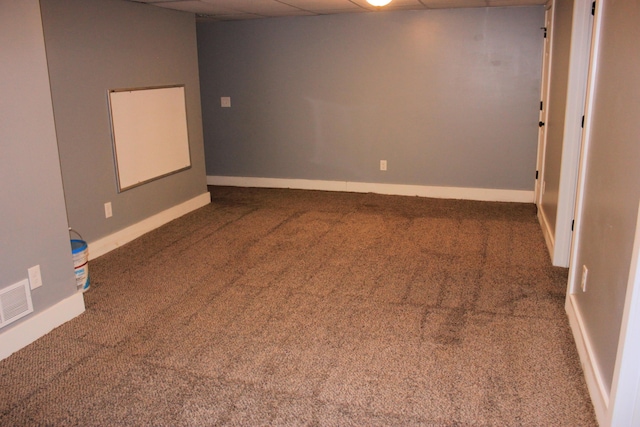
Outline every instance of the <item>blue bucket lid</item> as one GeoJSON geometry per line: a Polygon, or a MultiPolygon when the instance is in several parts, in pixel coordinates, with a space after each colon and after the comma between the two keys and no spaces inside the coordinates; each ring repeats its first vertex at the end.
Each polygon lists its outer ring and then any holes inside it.
{"type": "Polygon", "coordinates": [[[72,239],[71,242],[72,254],[76,254],[81,252],[87,249],[87,243],[83,240],[72,239]]]}

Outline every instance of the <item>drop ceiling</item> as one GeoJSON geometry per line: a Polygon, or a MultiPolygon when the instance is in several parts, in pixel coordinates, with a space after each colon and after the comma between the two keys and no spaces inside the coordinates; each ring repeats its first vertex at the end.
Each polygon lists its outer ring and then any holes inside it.
{"type": "Polygon", "coordinates": [[[494,7],[544,5],[549,0],[393,0],[389,5],[379,8],[370,5],[364,0],[177,0],[129,0],[137,2],[170,9],[192,12],[197,14],[199,20],[209,20],[218,21],[252,19],[289,16],[307,16],[343,13],[372,12],[380,10],[416,10],[469,7],[494,7]]]}

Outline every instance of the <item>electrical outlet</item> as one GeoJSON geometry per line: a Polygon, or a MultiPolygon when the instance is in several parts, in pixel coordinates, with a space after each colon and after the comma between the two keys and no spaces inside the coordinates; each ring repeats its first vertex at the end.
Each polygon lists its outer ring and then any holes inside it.
{"type": "Polygon", "coordinates": [[[109,218],[113,215],[111,202],[108,202],[104,204],[105,216],[105,218],[109,218]]]}
{"type": "Polygon", "coordinates": [[[35,289],[41,286],[42,286],[42,280],[40,267],[41,266],[37,265],[28,269],[28,272],[29,282],[31,290],[35,289]]]}
{"type": "Polygon", "coordinates": [[[583,292],[587,292],[586,291],[587,278],[588,270],[586,266],[587,265],[583,265],[583,268],[581,282],[581,288],[583,292]]]}
{"type": "Polygon", "coordinates": [[[387,161],[385,160],[380,160],[380,170],[382,171],[386,171],[387,169],[387,161]]]}
{"type": "Polygon", "coordinates": [[[231,106],[231,98],[229,97],[221,97],[221,107],[228,108],[232,107],[231,106]]]}

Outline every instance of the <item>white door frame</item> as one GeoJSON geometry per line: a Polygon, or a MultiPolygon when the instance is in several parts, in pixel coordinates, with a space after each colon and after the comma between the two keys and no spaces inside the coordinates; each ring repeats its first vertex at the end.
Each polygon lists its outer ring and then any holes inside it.
{"type": "Polygon", "coordinates": [[[568,86],[564,125],[562,154],[558,200],[552,261],[554,266],[569,267],[573,232],[572,228],[576,202],[581,146],[583,136],[582,117],[586,114],[585,107],[587,93],[594,20],[591,12],[592,0],[576,0],[574,4],[572,23],[568,86]]]}
{"type": "MultiPolygon", "coordinates": [[[[578,264],[578,251],[581,234],[581,227],[584,209],[584,201],[585,179],[591,134],[591,113],[593,109],[598,60],[600,49],[600,32],[602,9],[600,3],[596,8],[596,12],[593,26],[586,95],[584,106],[584,112],[585,120],[582,135],[578,168],[578,180],[576,188],[575,210],[574,214],[575,226],[571,246],[566,301],[565,306],[582,365],[585,379],[599,424],[606,427],[609,416],[608,411],[611,406],[609,398],[611,393],[605,386],[593,352],[589,336],[584,328],[582,317],[575,299],[574,294],[581,291],[580,285],[582,266],[578,264]]],[[[589,14],[592,0],[576,0],[573,8],[582,8],[589,7],[589,14]]],[[[573,25],[580,25],[575,21],[573,25]]]]}
{"type": "MultiPolygon", "coordinates": [[[[578,255],[577,250],[580,240],[580,228],[582,220],[584,203],[585,177],[588,153],[591,136],[591,112],[593,109],[596,77],[597,75],[597,62],[600,50],[600,31],[602,11],[603,8],[601,3],[605,0],[599,0],[594,19],[593,26],[587,85],[584,107],[584,125],[582,130],[580,152],[578,166],[574,219],[575,223],[573,236],[571,246],[569,268],[569,275],[567,295],[573,294],[580,289],[579,276],[581,273],[581,266],[575,266],[578,255]]],[[[576,0],[574,7],[576,8],[588,6],[590,11],[592,0],[576,0]]]]}
{"type": "MultiPolygon", "coordinates": [[[[541,80],[541,94],[540,98],[542,107],[539,114],[539,121],[543,123],[547,123],[548,117],[548,106],[552,53],[552,33],[554,17],[554,0],[550,0],[545,4],[545,34],[543,52],[542,79],[541,80]]],[[[544,172],[547,137],[546,126],[539,127],[536,170],[537,174],[535,184],[535,204],[540,208],[544,191],[544,172]]]]}

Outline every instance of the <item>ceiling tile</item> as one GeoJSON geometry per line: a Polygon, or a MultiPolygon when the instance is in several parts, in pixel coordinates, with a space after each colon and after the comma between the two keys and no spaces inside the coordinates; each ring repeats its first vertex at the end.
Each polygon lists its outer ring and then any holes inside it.
{"type": "Polygon", "coordinates": [[[205,2],[192,0],[194,1],[173,1],[154,3],[154,5],[171,9],[191,12],[199,14],[228,14],[237,13],[234,10],[205,2]]]}
{"type": "Polygon", "coordinates": [[[274,14],[278,15],[297,12],[296,9],[289,6],[278,1],[270,0],[202,0],[204,3],[213,4],[230,10],[234,10],[238,12],[269,15],[274,14]]]}
{"type": "Polygon", "coordinates": [[[440,9],[453,8],[479,7],[486,7],[487,5],[486,0],[457,0],[453,1],[443,0],[422,0],[422,3],[428,8],[436,8],[440,9]]]}
{"type": "Polygon", "coordinates": [[[329,10],[334,12],[339,11],[349,12],[352,11],[360,11],[362,8],[353,2],[346,0],[278,0],[278,1],[295,8],[316,13],[328,13],[329,10]]]}
{"type": "Polygon", "coordinates": [[[487,0],[488,6],[525,6],[538,5],[542,5],[546,4],[548,0],[487,0]]]}
{"type": "Polygon", "coordinates": [[[378,9],[383,10],[406,9],[423,9],[424,7],[419,0],[393,0],[387,5],[379,8],[371,5],[365,0],[351,0],[355,3],[359,5],[359,6],[368,10],[374,10],[378,9]]]}
{"type": "Polygon", "coordinates": [[[130,0],[134,2],[135,2],[151,4],[152,3],[157,3],[170,2],[174,2],[177,0],[130,0]]]}
{"type": "Polygon", "coordinates": [[[192,12],[198,14],[200,19],[226,20],[250,19],[271,17],[362,12],[381,10],[414,10],[444,8],[539,5],[545,4],[548,0],[393,0],[389,5],[379,8],[369,5],[366,0],[129,0],[172,9],[192,12]]]}

